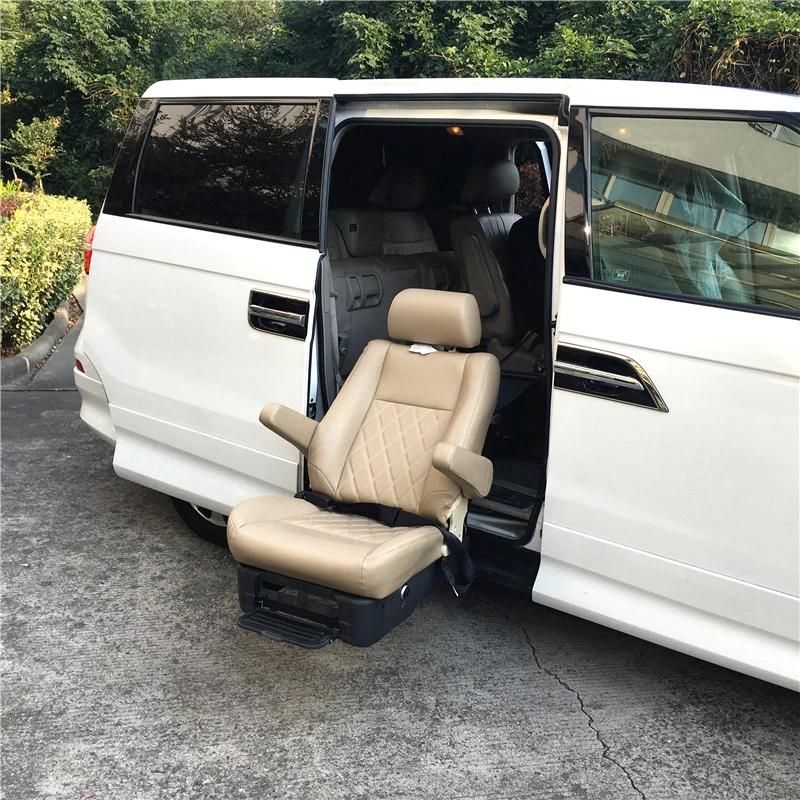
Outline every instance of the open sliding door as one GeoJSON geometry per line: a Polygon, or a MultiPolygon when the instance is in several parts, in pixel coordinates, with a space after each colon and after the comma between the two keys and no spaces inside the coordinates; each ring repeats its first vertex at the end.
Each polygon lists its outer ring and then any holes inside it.
{"type": "Polygon", "coordinates": [[[576,115],[572,119],[565,275],[560,296],[541,567],[534,589],[534,600],[798,689],[800,448],[800,232],[800,140],[795,123],[745,113],[707,116],[619,111],[576,115]]]}

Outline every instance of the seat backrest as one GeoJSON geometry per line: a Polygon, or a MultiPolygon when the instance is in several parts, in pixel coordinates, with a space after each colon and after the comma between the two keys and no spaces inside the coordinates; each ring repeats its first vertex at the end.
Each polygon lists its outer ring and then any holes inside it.
{"type": "Polygon", "coordinates": [[[447,289],[459,289],[459,274],[453,253],[438,251],[436,240],[424,215],[413,210],[423,202],[426,186],[424,176],[418,169],[410,167],[405,169],[391,168],[385,171],[369,198],[370,207],[362,209],[349,208],[331,209],[329,213],[328,250],[336,300],[340,373],[347,376],[369,340],[387,337],[387,318],[391,302],[402,289],[409,287],[447,289]]]}
{"type": "Polygon", "coordinates": [[[368,209],[331,209],[329,213],[328,238],[328,249],[332,259],[347,258],[372,257],[382,255],[383,227],[380,211],[368,209]]]}
{"type": "Polygon", "coordinates": [[[506,280],[509,290],[515,299],[515,310],[517,318],[523,320],[526,330],[534,330],[541,340],[544,335],[544,318],[546,257],[540,248],[539,235],[546,209],[534,209],[530,213],[516,221],[511,228],[508,241],[508,269],[506,273],[506,280]]]}
{"type": "Polygon", "coordinates": [[[388,255],[408,255],[437,251],[438,247],[433,233],[424,215],[416,211],[424,200],[427,186],[424,175],[418,168],[410,167],[390,167],[384,172],[369,198],[370,206],[382,210],[382,253],[388,255]]]}
{"type": "Polygon", "coordinates": [[[370,195],[368,209],[333,209],[330,213],[328,248],[332,258],[390,255],[411,255],[437,252],[438,248],[435,237],[424,215],[416,211],[424,200],[426,188],[425,178],[420,170],[410,167],[405,169],[391,168],[386,170],[370,195]]]}
{"type": "Polygon", "coordinates": [[[456,484],[432,466],[433,449],[440,442],[448,442],[480,454],[497,397],[500,371],[497,359],[488,353],[464,353],[440,348],[473,348],[480,340],[480,320],[476,300],[471,294],[410,288],[397,295],[391,306],[388,323],[389,336],[404,343],[376,340],[367,346],[316,431],[307,456],[310,487],[343,502],[377,503],[401,509],[445,524],[462,493],[456,484]],[[410,348],[409,343],[434,346],[410,348]]]}
{"type": "Polygon", "coordinates": [[[338,331],[337,329],[341,375],[348,375],[365,346],[373,339],[385,338],[388,334],[387,319],[391,303],[398,293],[408,287],[423,287],[425,274],[416,256],[382,256],[382,212],[375,210],[338,209],[330,211],[329,238],[330,267],[334,286],[338,331]]]}
{"type": "Polygon", "coordinates": [[[451,236],[455,250],[462,267],[467,288],[477,299],[482,321],[482,339],[498,338],[502,343],[513,343],[515,334],[512,304],[505,275],[508,241],[511,228],[520,217],[516,214],[490,211],[493,205],[503,202],[516,193],[519,186],[519,173],[513,161],[500,160],[492,162],[478,161],[473,163],[467,175],[462,193],[462,202],[474,208],[474,213],[457,218],[451,225],[451,236]]]}

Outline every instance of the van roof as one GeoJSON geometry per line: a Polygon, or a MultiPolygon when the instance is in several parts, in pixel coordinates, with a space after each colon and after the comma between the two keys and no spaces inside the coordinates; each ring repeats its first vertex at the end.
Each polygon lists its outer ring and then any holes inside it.
{"type": "Polygon", "coordinates": [[[604,80],[541,78],[471,78],[364,80],[341,80],[326,78],[220,78],[208,79],[162,81],[150,86],[143,95],[148,98],[314,98],[318,97],[396,95],[499,95],[566,95],[572,105],[600,107],[737,111],[777,111],[800,113],[800,96],[725,87],[680,83],[604,80]]]}

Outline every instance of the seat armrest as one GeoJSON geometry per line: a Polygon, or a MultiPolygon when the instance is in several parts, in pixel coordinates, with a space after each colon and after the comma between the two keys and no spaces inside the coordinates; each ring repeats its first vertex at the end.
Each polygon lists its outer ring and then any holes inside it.
{"type": "Polygon", "coordinates": [[[318,423],[294,410],[279,404],[271,403],[264,406],[259,415],[259,420],[264,426],[295,446],[306,457],[310,444],[317,427],[318,423]]]}
{"type": "Polygon", "coordinates": [[[434,448],[432,461],[433,467],[444,474],[456,483],[461,489],[466,498],[484,497],[488,494],[492,486],[493,474],[493,464],[488,458],[453,444],[440,441],[434,448]]]}

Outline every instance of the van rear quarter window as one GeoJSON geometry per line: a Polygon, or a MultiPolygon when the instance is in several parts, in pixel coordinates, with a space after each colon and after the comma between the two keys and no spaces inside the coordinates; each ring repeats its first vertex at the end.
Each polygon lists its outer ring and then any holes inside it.
{"type": "Polygon", "coordinates": [[[132,211],[133,192],[139,155],[143,141],[150,127],[151,115],[155,108],[156,102],[149,99],[141,99],[135,109],[124,138],[121,144],[103,208],[103,214],[124,215],[132,211]]]}
{"type": "MultiPolygon", "coordinates": [[[[158,104],[149,133],[142,147],[135,184],[133,214],[172,222],[247,232],[259,235],[316,241],[318,234],[319,202],[321,175],[321,157],[311,149],[321,149],[318,103],[205,103],[165,102],[158,104]]],[[[106,213],[120,213],[113,208],[106,213]]]]}
{"type": "Polygon", "coordinates": [[[727,305],[753,306],[795,314],[800,312],[800,138],[794,129],[779,123],[763,124],[756,121],[607,116],[593,115],[591,123],[591,224],[593,280],[616,288],[698,298],[727,305]]]}

